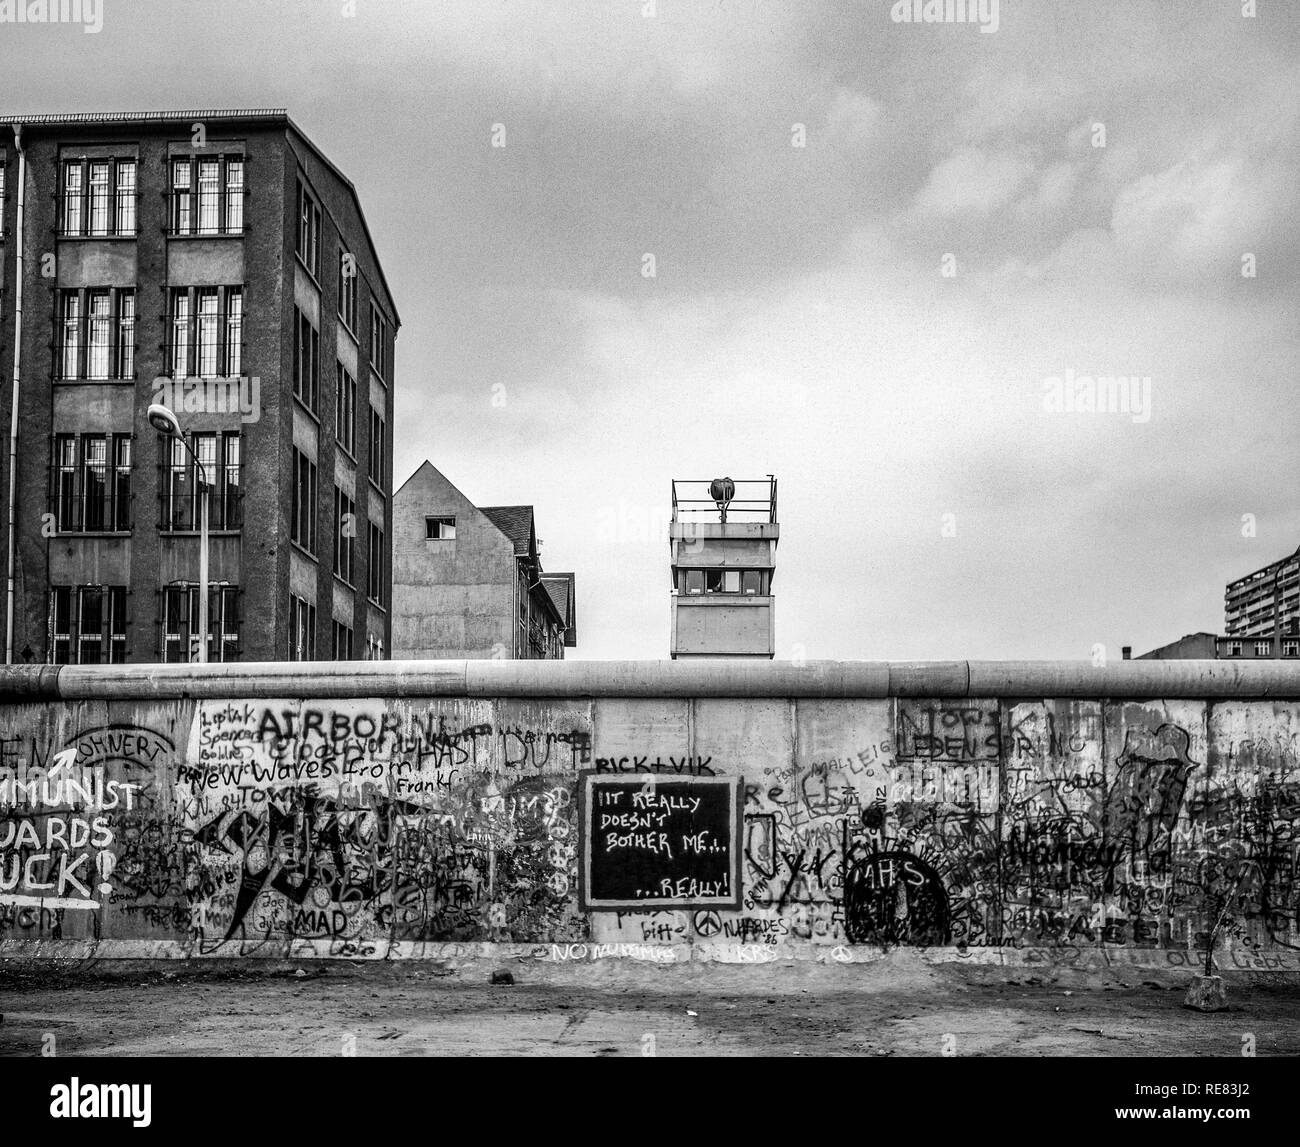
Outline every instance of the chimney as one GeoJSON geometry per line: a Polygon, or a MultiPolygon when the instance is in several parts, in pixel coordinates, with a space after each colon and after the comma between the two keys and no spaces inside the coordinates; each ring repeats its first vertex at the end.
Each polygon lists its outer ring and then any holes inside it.
{"type": "Polygon", "coordinates": [[[1121,652],[1123,660],[1131,660],[1132,646],[1122,646],[1121,652]]]}

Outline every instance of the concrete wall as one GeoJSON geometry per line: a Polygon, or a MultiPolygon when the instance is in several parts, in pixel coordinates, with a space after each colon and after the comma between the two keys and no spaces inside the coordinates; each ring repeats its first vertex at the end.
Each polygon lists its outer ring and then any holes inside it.
{"type": "Polygon", "coordinates": [[[0,955],[457,957],[477,954],[563,960],[614,957],[670,961],[867,960],[896,945],[916,947],[933,959],[1196,965],[1213,921],[1228,907],[1218,958],[1223,967],[1300,970],[1300,673],[1292,665],[1128,662],[1102,669],[1063,663],[998,664],[445,662],[311,667],[306,674],[278,666],[16,669],[0,673],[0,955]],[[576,791],[585,770],[607,777],[739,776],[742,796],[739,908],[583,912],[577,890],[583,838],[576,791]]]}

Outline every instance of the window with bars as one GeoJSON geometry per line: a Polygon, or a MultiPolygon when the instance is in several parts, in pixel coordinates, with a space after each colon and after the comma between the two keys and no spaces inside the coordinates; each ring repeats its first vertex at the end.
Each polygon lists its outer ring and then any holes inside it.
{"type": "Polygon", "coordinates": [[[56,377],[63,380],[133,379],[136,324],[135,291],[129,288],[60,289],[56,298],[57,321],[55,363],[56,377]]]}
{"type": "MultiPolygon", "coordinates": [[[[187,434],[186,439],[202,464],[213,487],[209,493],[209,529],[214,530],[238,530],[242,523],[241,505],[242,481],[241,439],[238,431],[187,434]]],[[[160,436],[165,468],[161,484],[161,530],[166,531],[194,531],[201,527],[202,491],[198,468],[183,442],[160,436]]]]}
{"type": "Polygon", "coordinates": [[[295,306],[293,361],[294,395],[313,413],[317,411],[319,368],[319,336],[308,315],[295,306]]]}
{"type": "Polygon", "coordinates": [[[334,542],[333,573],[349,585],[353,585],[354,545],[356,514],[356,504],[342,489],[336,486],[335,491],[334,542]]]}
{"type": "MultiPolygon", "coordinates": [[[[182,663],[198,660],[200,629],[200,587],[194,583],[178,582],[162,588],[162,661],[169,663],[182,663]]],[[[208,606],[209,610],[207,652],[209,661],[229,662],[238,660],[240,624],[238,586],[221,583],[209,585],[208,606]]]]}
{"type": "Polygon", "coordinates": [[[315,555],[316,547],[317,465],[305,454],[294,447],[292,455],[293,473],[291,499],[291,540],[310,554],[315,555]]]}
{"type": "Polygon", "coordinates": [[[370,478],[381,490],[385,488],[386,433],[386,425],[382,414],[371,405],[370,414],[369,464],[368,469],[370,478]]]}
{"type": "Polygon", "coordinates": [[[50,484],[50,505],[58,532],[129,532],[131,528],[131,493],[132,437],[127,434],[57,434],[53,436],[50,484]]]}
{"type": "Polygon", "coordinates": [[[341,447],[351,456],[355,456],[357,383],[354,377],[349,373],[341,362],[336,360],[336,439],[341,447]]]}
{"type": "Polygon", "coordinates": [[[388,323],[378,306],[371,303],[371,320],[370,362],[379,378],[385,382],[389,378],[388,323]]]}
{"type": "Polygon", "coordinates": [[[353,660],[353,629],[335,620],[332,624],[332,653],[334,660],[353,660]]]}
{"type": "Polygon", "coordinates": [[[296,245],[296,254],[314,278],[319,276],[319,261],[321,218],[320,207],[300,178],[297,184],[298,231],[296,245]]]}
{"type": "Polygon", "coordinates": [[[170,234],[178,236],[209,236],[239,234],[243,232],[245,183],[243,156],[200,156],[173,158],[170,163],[170,234]]]}
{"type": "Polygon", "coordinates": [[[357,324],[357,282],[358,274],[355,256],[339,248],[338,271],[337,307],[339,316],[349,331],[355,335],[357,324]]]}
{"type": "Polygon", "coordinates": [[[314,604],[296,595],[290,594],[289,639],[288,659],[292,661],[311,661],[316,659],[315,625],[316,621],[316,609],[314,604]]]}
{"type": "Polygon", "coordinates": [[[238,376],[242,371],[243,287],[172,288],[170,298],[166,372],[174,378],[224,378],[238,376]]]}
{"type": "Polygon", "coordinates": [[[129,237],[136,235],[136,163],[134,159],[120,158],[92,159],[80,158],[63,161],[60,207],[59,234],[63,237],[129,237]]]}
{"type": "Polygon", "coordinates": [[[48,660],[55,664],[103,664],[124,662],[126,649],[126,587],[97,585],[54,585],[49,592],[49,611],[48,660]]]}
{"type": "Polygon", "coordinates": [[[384,576],[386,561],[384,531],[372,522],[367,524],[369,530],[367,585],[367,595],[370,601],[382,607],[384,603],[384,576]]]}

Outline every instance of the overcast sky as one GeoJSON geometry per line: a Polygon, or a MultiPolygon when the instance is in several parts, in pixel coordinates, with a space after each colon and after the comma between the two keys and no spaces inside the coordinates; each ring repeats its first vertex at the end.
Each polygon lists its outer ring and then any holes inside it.
{"type": "Polygon", "coordinates": [[[0,24],[2,104],[29,112],[283,106],[356,184],[404,323],[397,342],[396,485],[427,457],[478,505],[533,502],[547,568],[577,571],[581,657],[666,657],[668,644],[667,512],[671,477],[779,477],[782,536],[775,579],[778,657],[881,658],[1089,657],[1095,644],[1141,650],[1199,629],[1221,631],[1223,583],[1293,550],[1300,539],[1298,482],[1300,4],[1259,0],[1257,18],[1242,17],[1242,0],[1000,2],[996,32],[969,25],[894,23],[888,0],[610,0],[354,0],[103,0],[103,30],[0,24]],[[1149,377],[1149,416],[1049,409],[1050,378],[1149,377]]]}

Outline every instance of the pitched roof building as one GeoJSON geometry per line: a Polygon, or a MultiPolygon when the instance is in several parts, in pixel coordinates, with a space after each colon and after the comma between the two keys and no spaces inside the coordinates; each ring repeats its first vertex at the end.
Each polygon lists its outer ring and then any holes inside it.
{"type": "Polygon", "coordinates": [[[398,659],[563,658],[565,648],[576,645],[576,599],[573,573],[543,574],[532,505],[478,507],[426,460],[394,495],[393,566],[393,656],[398,659]]]}

